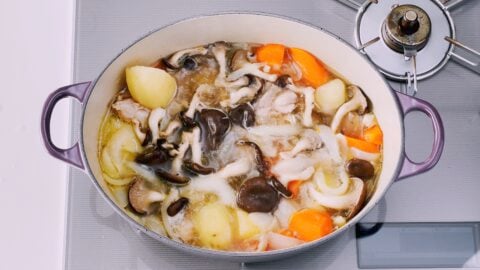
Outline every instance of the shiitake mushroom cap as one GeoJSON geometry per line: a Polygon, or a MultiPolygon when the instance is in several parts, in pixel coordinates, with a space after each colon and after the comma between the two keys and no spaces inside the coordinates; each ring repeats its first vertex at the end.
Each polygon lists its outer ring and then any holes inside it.
{"type": "Polygon", "coordinates": [[[238,192],[237,199],[237,203],[238,207],[244,210],[249,213],[254,212],[270,212],[274,210],[277,206],[279,202],[279,197],[277,191],[269,184],[267,179],[263,177],[255,177],[245,181],[240,188],[238,192]]]}

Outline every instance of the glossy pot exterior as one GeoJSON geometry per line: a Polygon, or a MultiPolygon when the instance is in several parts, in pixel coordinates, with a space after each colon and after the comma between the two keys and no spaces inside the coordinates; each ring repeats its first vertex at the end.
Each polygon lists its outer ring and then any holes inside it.
{"type": "Polygon", "coordinates": [[[46,101],[42,117],[42,134],[48,151],[54,156],[86,171],[99,191],[109,204],[126,220],[136,228],[163,243],[183,251],[198,255],[227,260],[243,262],[266,261],[296,254],[323,243],[347,230],[370,211],[383,196],[390,185],[396,180],[427,171],[437,163],[443,149],[444,134],[441,119],[434,107],[424,101],[394,92],[371,63],[352,46],[324,30],[295,20],[264,14],[238,13],[229,13],[188,19],[164,27],[148,34],[127,48],[110,63],[94,82],[87,82],[63,87],[54,92],[46,101]],[[194,247],[177,242],[149,230],[129,217],[116,203],[103,178],[98,158],[98,132],[109,104],[113,97],[124,84],[124,71],[126,67],[137,64],[149,65],[161,57],[181,49],[214,42],[221,40],[232,42],[279,43],[292,47],[299,47],[311,52],[327,65],[354,84],[360,86],[373,103],[373,110],[384,133],[383,168],[374,194],[368,203],[356,216],[340,229],[321,239],[289,249],[256,253],[215,251],[194,247]],[[51,142],[49,127],[50,116],[57,101],[66,97],[73,97],[83,104],[80,141],[68,149],[60,149],[51,142]],[[424,162],[418,163],[411,162],[404,152],[404,115],[413,109],[423,112],[432,119],[434,131],[434,143],[431,155],[424,162]]]}

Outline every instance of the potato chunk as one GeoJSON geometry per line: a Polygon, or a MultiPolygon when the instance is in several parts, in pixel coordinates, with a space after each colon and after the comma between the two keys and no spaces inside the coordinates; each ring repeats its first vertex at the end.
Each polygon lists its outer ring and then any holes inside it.
{"type": "Polygon", "coordinates": [[[148,108],[152,109],[160,107],[165,108],[170,103],[176,92],[177,86],[175,78],[162,69],[143,66],[134,66],[126,69],[126,79],[128,88],[135,101],[148,108]]]}
{"type": "Polygon", "coordinates": [[[315,104],[318,111],[326,114],[333,115],[338,108],[345,102],[347,98],[345,85],[343,81],[339,79],[334,79],[323,85],[319,87],[315,90],[315,104]]]}
{"type": "Polygon", "coordinates": [[[260,233],[260,229],[259,228],[250,218],[247,212],[239,209],[236,212],[237,216],[238,226],[238,235],[240,239],[246,239],[254,236],[259,233],[260,233]]]}
{"type": "Polygon", "coordinates": [[[225,205],[218,203],[212,203],[204,206],[197,212],[193,215],[193,220],[195,228],[198,234],[198,238],[202,246],[217,249],[227,249],[232,243],[234,235],[232,225],[234,217],[229,209],[225,205]]]}

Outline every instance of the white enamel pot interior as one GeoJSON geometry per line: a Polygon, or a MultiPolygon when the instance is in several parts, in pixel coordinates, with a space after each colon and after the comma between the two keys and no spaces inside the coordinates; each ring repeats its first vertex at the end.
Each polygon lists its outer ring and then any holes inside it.
{"type": "MultiPolygon", "coordinates": [[[[138,229],[165,244],[193,254],[234,261],[249,262],[271,260],[307,250],[339,235],[353,225],[375,206],[392,183],[398,177],[404,162],[404,131],[403,120],[404,112],[398,98],[390,89],[384,79],[366,59],[351,46],[337,37],[321,29],[293,20],[265,14],[229,14],[197,17],[166,26],[145,36],[126,49],[111,62],[93,83],[79,84],[62,88],[53,94],[46,103],[43,117],[49,121],[49,106],[53,107],[54,103],[65,96],[72,96],[82,101],[84,109],[81,125],[82,134],[80,143],[69,149],[59,149],[54,146],[49,137],[49,128],[42,127],[45,143],[51,154],[78,167],[83,168],[88,172],[95,185],[106,200],[122,217],[138,229]],[[321,239],[290,249],[257,253],[215,251],[193,247],[177,242],[148,230],[125,214],[122,208],[117,205],[102,176],[98,158],[98,131],[109,104],[113,97],[124,85],[124,72],[126,67],[137,64],[148,65],[153,63],[158,59],[178,50],[214,42],[221,40],[231,42],[280,43],[292,47],[299,47],[311,52],[326,64],[354,84],[358,85],[370,99],[373,105],[373,110],[384,133],[383,166],[374,195],[363,209],[342,228],[321,239]]],[[[404,97],[406,104],[414,109],[408,97],[404,97]]],[[[415,173],[415,168],[410,168],[410,174],[405,173],[405,177],[415,173]]],[[[443,136],[441,142],[443,147],[443,136]]]]}

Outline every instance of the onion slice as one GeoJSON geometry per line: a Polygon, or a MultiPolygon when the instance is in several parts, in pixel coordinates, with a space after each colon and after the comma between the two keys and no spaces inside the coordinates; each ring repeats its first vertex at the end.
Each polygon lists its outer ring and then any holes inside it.
{"type": "Polygon", "coordinates": [[[272,232],[268,232],[267,235],[269,248],[273,250],[284,249],[294,247],[300,245],[304,243],[304,241],[294,238],[286,236],[276,233],[272,232]]]}
{"type": "Polygon", "coordinates": [[[345,194],[349,186],[350,180],[343,169],[338,169],[340,178],[340,185],[337,187],[331,187],[331,186],[327,184],[325,175],[322,170],[318,169],[314,175],[314,181],[318,188],[324,193],[330,195],[340,195],[345,194]]]}
{"type": "Polygon", "coordinates": [[[321,205],[330,208],[339,210],[344,209],[354,209],[358,204],[362,203],[362,196],[364,199],[366,190],[364,184],[362,180],[358,178],[351,178],[351,187],[350,192],[343,195],[331,195],[320,192],[315,189],[312,184],[309,188],[309,193],[311,197],[321,205]]]}

